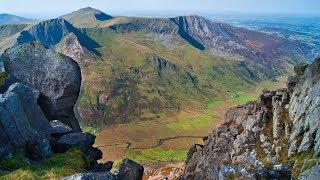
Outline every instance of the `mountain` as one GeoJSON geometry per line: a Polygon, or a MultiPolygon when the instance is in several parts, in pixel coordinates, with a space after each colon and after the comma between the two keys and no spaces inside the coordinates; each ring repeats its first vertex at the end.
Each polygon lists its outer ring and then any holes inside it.
{"type": "Polygon", "coordinates": [[[88,37],[64,19],[53,19],[51,20],[45,21],[33,26],[26,30],[22,31],[16,40],[16,45],[20,45],[26,43],[36,40],[44,44],[50,48],[56,48],[56,50],[65,54],[73,58],[78,61],[84,60],[85,61],[89,61],[97,59],[100,54],[96,49],[101,46],[98,43],[88,37]]]}
{"type": "Polygon", "coordinates": [[[32,24],[36,22],[37,22],[37,20],[25,18],[9,14],[0,14],[0,25],[11,24],[32,24]]]}
{"type": "Polygon", "coordinates": [[[11,46],[16,46],[33,41],[38,41],[53,49],[70,57],[77,61],[81,68],[83,79],[80,97],[77,105],[79,114],[82,118],[82,124],[99,126],[145,120],[163,119],[191,106],[200,108],[203,103],[217,97],[226,97],[232,101],[236,97],[241,96],[247,88],[251,88],[264,81],[273,81],[280,75],[287,73],[291,64],[308,59],[309,55],[307,51],[309,47],[305,44],[254,31],[247,30],[219,22],[213,22],[197,15],[171,18],[114,17],[102,15],[106,18],[96,18],[101,11],[90,8],[85,8],[57,19],[53,19],[39,23],[3,40],[0,45],[2,51],[11,46]],[[82,28],[74,27],[78,25],[82,28]]]}
{"type": "Polygon", "coordinates": [[[275,64],[283,63],[282,57],[288,56],[294,59],[310,60],[310,53],[312,49],[305,44],[298,41],[292,41],[272,35],[240,28],[221,22],[214,22],[199,16],[185,16],[171,19],[179,26],[179,34],[196,47],[203,50],[207,49],[226,52],[239,55],[247,59],[256,61],[264,64],[264,66],[275,64]]]}
{"type": "Polygon", "coordinates": [[[314,58],[311,53],[312,49],[311,47],[298,41],[294,41],[283,38],[277,36],[241,28],[220,22],[214,22],[202,17],[195,15],[191,16],[185,16],[167,19],[135,19],[137,18],[128,19],[110,27],[124,33],[128,32],[144,30],[150,31],[159,34],[175,35],[177,34],[197,49],[202,50],[214,51],[233,56],[237,56],[243,59],[254,61],[261,64],[269,69],[273,69],[278,66],[281,68],[274,70],[276,71],[282,71],[286,61],[282,59],[287,56],[289,61],[310,60],[314,58]]]}
{"type": "Polygon", "coordinates": [[[99,10],[89,7],[87,7],[63,16],[60,17],[68,21],[74,25],[74,26],[82,28],[95,27],[99,26],[102,23],[113,18],[113,17],[99,10]]]}
{"type": "Polygon", "coordinates": [[[10,37],[20,32],[28,26],[29,25],[23,24],[19,24],[21,25],[0,25],[0,42],[5,39],[10,37]]]}
{"type": "Polygon", "coordinates": [[[207,137],[204,140],[204,145],[193,145],[189,152],[183,179],[218,179],[222,177],[232,177],[236,176],[240,179],[317,179],[319,174],[320,137],[319,118],[320,108],[319,110],[320,78],[319,74],[320,68],[320,59],[316,59],[312,64],[298,64],[294,69],[296,74],[290,77],[288,83],[288,88],[275,91],[264,90],[258,100],[229,110],[225,116],[224,122],[207,137]]]}

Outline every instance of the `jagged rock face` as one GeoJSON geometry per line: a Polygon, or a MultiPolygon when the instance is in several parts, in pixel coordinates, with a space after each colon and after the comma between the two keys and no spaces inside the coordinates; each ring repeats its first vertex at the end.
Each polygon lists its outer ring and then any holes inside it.
{"type": "Polygon", "coordinates": [[[72,58],[73,59],[78,61],[76,62],[90,62],[95,61],[99,57],[90,51],[84,46],[82,46],[77,37],[74,33],[69,33],[64,37],[59,46],[57,49],[57,51],[72,58]]]}
{"type": "Polygon", "coordinates": [[[4,63],[6,71],[8,71],[12,77],[18,81],[27,85],[39,91],[40,95],[38,102],[46,116],[50,120],[59,120],[70,126],[76,131],[80,131],[79,125],[75,117],[73,109],[79,95],[81,83],[81,72],[79,66],[75,61],[68,57],[53,51],[38,43],[31,43],[9,49],[4,55],[4,63]]]}
{"type": "Polygon", "coordinates": [[[191,151],[193,155],[187,163],[184,178],[187,179],[217,179],[217,177],[220,172],[220,164],[242,164],[244,168],[247,165],[252,165],[256,167],[260,167],[262,163],[259,159],[264,158],[267,162],[274,163],[278,161],[281,157],[284,149],[286,149],[286,144],[283,145],[281,141],[286,141],[287,138],[284,132],[284,127],[290,124],[287,120],[283,118],[283,114],[287,114],[288,95],[286,91],[278,91],[276,92],[265,92],[257,102],[252,103],[229,110],[225,117],[224,123],[210,134],[203,147],[191,151]]]}
{"type": "Polygon", "coordinates": [[[272,171],[265,169],[266,164],[279,164],[290,160],[290,158],[304,152],[314,152],[314,156],[319,156],[320,152],[320,132],[319,124],[320,110],[319,106],[320,88],[320,60],[316,59],[310,66],[300,65],[295,68],[299,82],[290,86],[293,90],[293,94],[290,94],[288,90],[281,90],[273,92],[264,91],[257,102],[247,104],[228,111],[223,124],[211,133],[205,142],[203,147],[199,146],[194,146],[190,150],[183,179],[218,179],[219,176],[225,176],[237,173],[244,178],[257,177],[265,177],[270,178],[274,171],[279,176],[291,177],[290,168],[281,168],[281,173],[276,165],[272,171]]]}
{"type": "MultiPolygon", "coordinates": [[[[49,142],[49,123],[38,104],[37,105],[37,100],[39,96],[39,92],[19,83],[16,83],[10,87],[6,93],[0,95],[0,149],[6,153],[2,153],[2,155],[10,157],[12,153],[19,152],[25,154],[34,159],[42,159],[47,158],[51,156],[52,152],[49,142]]],[[[1,153],[0,154],[1,159],[1,153]]]]}
{"type": "Polygon", "coordinates": [[[50,48],[56,48],[62,53],[70,57],[75,59],[77,61],[82,61],[84,60],[89,61],[96,58],[101,54],[95,49],[101,46],[98,43],[91,39],[64,19],[53,19],[46,21],[42,22],[28,29],[21,32],[16,41],[15,46],[17,46],[34,41],[38,41],[44,44],[50,48]]]}
{"type": "Polygon", "coordinates": [[[300,175],[299,179],[302,180],[318,180],[320,176],[320,165],[316,165],[318,166],[314,166],[313,168],[307,170],[300,175]]]}
{"type": "Polygon", "coordinates": [[[319,122],[320,112],[320,59],[317,59],[306,69],[304,74],[301,78],[300,82],[296,86],[294,92],[293,92],[290,104],[290,116],[293,121],[293,128],[292,132],[290,136],[292,152],[290,154],[298,153],[309,150],[312,147],[314,147],[314,151],[316,155],[320,155],[320,120],[319,122]]]}

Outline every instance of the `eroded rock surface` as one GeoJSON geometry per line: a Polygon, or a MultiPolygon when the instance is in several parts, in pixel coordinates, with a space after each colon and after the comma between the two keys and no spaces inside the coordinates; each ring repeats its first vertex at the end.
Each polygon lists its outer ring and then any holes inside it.
{"type": "Polygon", "coordinates": [[[204,147],[198,146],[193,146],[190,150],[183,178],[186,179],[220,179],[218,178],[237,175],[246,179],[264,178],[287,179],[291,179],[291,172],[292,168],[297,168],[298,165],[286,164],[290,161],[292,157],[301,157],[303,153],[313,153],[316,158],[320,153],[320,130],[319,126],[320,110],[319,106],[320,96],[320,59],[316,59],[311,65],[300,65],[295,67],[295,83],[291,83],[289,78],[289,90],[285,89],[272,92],[265,90],[257,101],[229,110],[225,116],[224,123],[217,129],[212,132],[204,143],[204,147]],[[274,165],[273,168],[267,166],[274,165]]]}
{"type": "Polygon", "coordinates": [[[25,84],[34,89],[38,90],[40,93],[39,100],[39,104],[44,112],[46,117],[50,120],[59,120],[66,124],[71,126],[76,131],[80,131],[80,127],[74,114],[74,110],[73,109],[79,95],[81,83],[81,73],[78,64],[70,58],[45,47],[45,46],[35,42],[31,42],[31,43],[12,48],[6,51],[3,56],[6,71],[10,73],[11,76],[19,82],[25,84]]]}
{"type": "Polygon", "coordinates": [[[0,95],[0,146],[2,153],[0,153],[0,157],[10,157],[14,153],[19,152],[33,159],[44,159],[49,157],[53,154],[49,142],[50,138],[49,133],[49,123],[37,103],[37,100],[39,96],[39,92],[19,83],[16,83],[9,88],[6,93],[0,95]]]}

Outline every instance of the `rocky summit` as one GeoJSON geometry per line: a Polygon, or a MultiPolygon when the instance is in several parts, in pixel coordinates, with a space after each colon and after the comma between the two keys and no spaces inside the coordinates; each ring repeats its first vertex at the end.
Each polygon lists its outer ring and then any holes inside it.
{"type": "Polygon", "coordinates": [[[225,177],[233,177],[237,176],[243,179],[269,178],[274,179],[287,179],[296,178],[300,176],[304,178],[311,174],[307,171],[312,171],[317,172],[317,168],[311,166],[319,163],[320,147],[319,149],[320,140],[319,116],[320,78],[319,74],[320,68],[320,59],[316,59],[311,65],[300,64],[295,67],[295,78],[290,78],[288,83],[293,90],[292,94],[286,89],[275,91],[267,91],[266,89],[257,101],[229,110],[225,117],[224,123],[218,128],[213,131],[205,140],[204,145],[194,145],[189,151],[185,169],[183,179],[218,179],[225,177]],[[294,87],[290,81],[290,80],[296,80],[294,87]],[[308,168],[312,168],[305,172],[308,168]]]}
{"type": "Polygon", "coordinates": [[[50,120],[59,120],[70,126],[75,130],[80,131],[80,127],[74,113],[73,109],[79,95],[81,82],[81,72],[77,63],[67,56],[57,53],[43,45],[38,43],[30,43],[15,47],[6,51],[3,56],[5,69],[9,72],[13,80],[25,84],[34,89],[38,90],[40,93],[39,100],[39,104],[44,112],[46,117],[50,120]]]}

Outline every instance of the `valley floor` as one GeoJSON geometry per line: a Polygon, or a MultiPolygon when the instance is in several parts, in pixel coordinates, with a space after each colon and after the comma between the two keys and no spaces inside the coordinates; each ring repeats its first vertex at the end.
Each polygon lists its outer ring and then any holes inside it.
{"type": "Polygon", "coordinates": [[[108,160],[115,161],[115,167],[125,156],[146,166],[146,176],[151,177],[157,177],[159,172],[166,174],[167,171],[180,173],[183,169],[183,163],[186,158],[188,150],[192,144],[203,144],[202,138],[207,136],[212,130],[220,125],[227,110],[234,107],[256,99],[262,89],[276,89],[283,88],[287,77],[282,77],[276,82],[265,82],[252,89],[232,95],[227,93],[220,97],[211,99],[202,104],[197,107],[191,107],[178,113],[170,118],[162,119],[154,121],[147,121],[135,123],[115,125],[104,129],[98,133],[95,146],[100,148],[103,152],[105,157],[100,161],[104,162],[108,160]]]}

